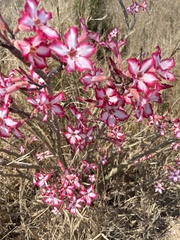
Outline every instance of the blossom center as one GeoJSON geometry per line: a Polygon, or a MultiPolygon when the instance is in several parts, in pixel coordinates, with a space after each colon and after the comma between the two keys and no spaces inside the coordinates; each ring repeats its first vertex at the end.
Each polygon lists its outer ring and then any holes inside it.
{"type": "Polygon", "coordinates": [[[32,46],[31,46],[30,50],[30,54],[35,55],[36,53],[36,48],[32,46]]]}
{"type": "Polygon", "coordinates": [[[77,56],[77,50],[76,49],[72,49],[70,50],[68,55],[69,55],[71,59],[75,59],[77,56]]]}
{"type": "Polygon", "coordinates": [[[34,23],[36,26],[41,25],[41,22],[39,18],[34,18],[33,21],[34,19],[34,23]]]}

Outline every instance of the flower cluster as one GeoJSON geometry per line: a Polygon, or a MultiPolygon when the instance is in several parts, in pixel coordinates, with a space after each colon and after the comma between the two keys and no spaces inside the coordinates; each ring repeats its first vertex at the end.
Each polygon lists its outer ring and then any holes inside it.
{"type": "Polygon", "coordinates": [[[132,0],[132,5],[130,5],[130,6],[126,8],[127,13],[130,14],[134,14],[139,12],[141,8],[143,11],[146,11],[147,7],[147,3],[146,0],[144,0],[142,4],[137,3],[136,0],[132,0]]]}
{"type": "Polygon", "coordinates": [[[41,189],[41,193],[44,203],[50,205],[54,213],[60,213],[62,207],[70,212],[70,214],[74,215],[78,208],[82,209],[83,205],[87,206],[91,205],[92,201],[97,198],[97,194],[94,191],[94,184],[96,181],[96,175],[95,173],[98,167],[98,166],[94,164],[90,164],[85,160],[83,160],[80,168],[80,172],[74,169],[66,169],[63,167],[61,162],[58,163],[63,173],[60,177],[56,177],[56,183],[50,183],[50,181],[53,176],[49,173],[46,174],[42,173],[35,173],[33,183],[41,189]],[[83,182],[86,181],[86,184],[83,182]]]}

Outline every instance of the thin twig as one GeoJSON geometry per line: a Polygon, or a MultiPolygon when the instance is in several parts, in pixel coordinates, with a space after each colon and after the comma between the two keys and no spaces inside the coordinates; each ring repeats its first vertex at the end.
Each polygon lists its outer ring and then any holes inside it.
{"type": "Polygon", "coordinates": [[[42,168],[38,165],[34,165],[30,163],[26,163],[20,162],[21,163],[10,162],[10,163],[6,161],[0,159],[0,165],[5,167],[16,168],[31,169],[38,169],[38,170],[42,168]]]}
{"type": "MultiPolygon", "coordinates": [[[[6,167],[9,168],[24,169],[31,169],[42,170],[42,168],[43,166],[35,164],[20,162],[9,162],[2,159],[0,159],[0,166],[2,166],[6,168],[6,167]]],[[[55,165],[51,165],[49,164],[45,166],[45,169],[48,171],[54,170],[52,171],[59,169],[57,165],[53,166],[55,165]]]]}
{"type": "Polygon", "coordinates": [[[0,175],[4,177],[17,177],[26,179],[31,180],[32,180],[32,178],[27,176],[23,174],[8,174],[1,171],[0,170],[0,175]]]}
{"type": "Polygon", "coordinates": [[[118,0],[123,11],[124,17],[125,17],[125,21],[127,26],[127,31],[128,33],[130,28],[129,24],[129,20],[125,5],[124,4],[122,0],[118,0]]]}
{"type": "MultiPolygon", "coordinates": [[[[149,150],[144,152],[145,153],[139,154],[130,159],[129,161],[132,162],[143,157],[153,153],[157,153],[159,152],[165,147],[173,143],[174,142],[179,142],[180,140],[176,138],[172,138],[168,140],[149,150]]],[[[124,168],[129,166],[129,163],[123,163],[125,164],[121,164],[111,170],[109,174],[104,178],[107,180],[108,180],[114,176],[115,175],[121,172],[124,168]]]]}

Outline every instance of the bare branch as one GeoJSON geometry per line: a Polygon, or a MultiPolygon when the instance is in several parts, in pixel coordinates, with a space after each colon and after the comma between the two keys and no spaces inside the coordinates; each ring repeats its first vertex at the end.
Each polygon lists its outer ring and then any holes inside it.
{"type": "Polygon", "coordinates": [[[125,5],[124,4],[122,0],[118,0],[123,11],[124,17],[125,17],[125,21],[127,26],[127,32],[129,32],[130,27],[129,20],[125,5]]]}
{"type": "MultiPolygon", "coordinates": [[[[157,153],[161,151],[162,151],[163,148],[173,143],[174,142],[179,142],[180,140],[176,138],[172,138],[168,140],[149,150],[148,150],[141,154],[139,154],[135,156],[131,159],[130,158],[130,162],[134,162],[137,159],[139,159],[143,157],[144,156],[146,156],[153,153],[157,153]]],[[[128,167],[129,165],[129,163],[123,163],[125,164],[121,164],[111,170],[109,174],[104,178],[107,180],[108,180],[115,175],[123,171],[123,169],[128,167]]]]}

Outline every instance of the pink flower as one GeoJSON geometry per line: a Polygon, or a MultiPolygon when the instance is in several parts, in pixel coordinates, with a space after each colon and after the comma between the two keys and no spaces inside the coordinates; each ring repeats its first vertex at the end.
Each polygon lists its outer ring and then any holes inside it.
{"type": "Polygon", "coordinates": [[[80,129],[72,128],[74,127],[67,126],[67,132],[64,133],[64,135],[68,140],[71,145],[75,145],[79,144],[82,139],[80,135],[81,131],[80,129]]]}
{"type": "Polygon", "coordinates": [[[33,183],[40,188],[44,186],[44,185],[47,186],[47,181],[50,179],[51,175],[50,173],[46,174],[40,173],[36,173],[38,174],[35,174],[33,179],[33,183]]]}
{"type": "Polygon", "coordinates": [[[128,14],[138,13],[140,9],[140,4],[139,4],[134,0],[133,1],[132,6],[131,4],[128,8],[127,6],[127,10],[126,8],[128,14]]]}
{"type": "Polygon", "coordinates": [[[31,63],[31,69],[37,68],[42,69],[46,67],[47,67],[46,61],[45,57],[50,57],[51,51],[48,47],[44,38],[42,34],[38,33],[37,35],[31,38],[24,38],[24,41],[19,40],[15,40],[14,42],[14,46],[22,52],[22,56],[25,57],[25,60],[30,63],[31,63]]]}
{"type": "Polygon", "coordinates": [[[141,62],[135,58],[131,58],[127,60],[128,64],[128,69],[130,74],[131,74],[134,81],[134,86],[140,91],[147,93],[149,89],[149,87],[154,87],[157,82],[159,80],[153,71],[154,71],[154,59],[152,58],[147,59],[141,62]]]}
{"type": "Polygon", "coordinates": [[[157,184],[158,185],[154,185],[155,189],[155,192],[159,192],[161,195],[162,193],[165,189],[162,185],[162,184],[159,180],[157,184]]]}
{"type": "Polygon", "coordinates": [[[72,214],[70,215],[75,215],[75,214],[77,210],[77,208],[82,208],[81,202],[82,203],[83,202],[81,198],[77,198],[75,195],[71,198],[70,202],[67,207],[67,210],[70,210],[68,211],[72,214]]]}
{"type": "Polygon", "coordinates": [[[168,71],[175,66],[175,62],[174,59],[167,59],[161,60],[161,50],[159,46],[157,47],[157,51],[152,54],[152,56],[155,61],[155,66],[157,71],[159,75],[165,79],[166,79],[172,82],[173,81],[175,80],[175,76],[170,72],[168,71]]]}
{"type": "Polygon", "coordinates": [[[110,41],[114,38],[117,37],[120,31],[119,29],[115,28],[113,29],[112,29],[110,33],[108,35],[108,41],[110,41]]]}
{"type": "Polygon", "coordinates": [[[127,114],[123,109],[121,106],[122,105],[122,101],[120,99],[117,104],[117,105],[113,106],[115,105],[110,106],[110,105],[106,103],[101,114],[100,120],[104,122],[110,127],[112,128],[116,126],[117,120],[122,121],[126,120],[129,116],[127,114]]]}
{"type": "Polygon", "coordinates": [[[53,96],[51,96],[45,92],[41,92],[40,95],[38,92],[35,96],[33,100],[33,98],[28,98],[27,101],[28,102],[34,106],[35,110],[35,112],[37,111],[41,111],[43,112],[45,116],[44,115],[43,121],[47,121],[48,115],[48,113],[49,109],[53,113],[61,117],[64,115],[64,111],[62,106],[57,102],[62,101],[65,99],[64,94],[65,93],[61,92],[53,96]]]}
{"type": "Polygon", "coordinates": [[[88,176],[88,180],[92,183],[94,183],[96,180],[96,176],[97,175],[93,174],[88,176]]]}
{"type": "Polygon", "coordinates": [[[93,66],[93,69],[88,73],[84,74],[80,79],[80,80],[85,86],[85,90],[86,90],[90,88],[92,88],[92,87],[97,85],[97,82],[92,80],[95,78],[93,77],[100,77],[104,76],[103,73],[102,69],[98,68],[97,70],[94,64],[93,66]]]}
{"type": "Polygon", "coordinates": [[[96,88],[95,90],[96,98],[98,102],[97,107],[104,108],[104,107],[106,104],[106,103],[111,106],[112,104],[113,106],[118,104],[119,98],[117,93],[115,89],[111,88],[99,89],[101,88],[96,88]]]}
{"type": "Polygon", "coordinates": [[[147,4],[146,0],[144,0],[142,4],[139,4],[135,1],[137,0],[133,0],[132,6],[131,4],[127,9],[126,9],[128,14],[134,14],[139,12],[142,7],[143,12],[144,11],[146,11],[147,5],[147,4]]]}
{"type": "Polygon", "coordinates": [[[88,189],[84,189],[80,191],[81,197],[82,195],[81,199],[83,199],[85,201],[86,205],[91,205],[92,201],[92,200],[97,198],[97,194],[94,192],[94,188],[92,184],[88,189]]]}
{"type": "Polygon", "coordinates": [[[50,39],[60,38],[57,32],[53,29],[47,26],[46,25],[47,21],[51,19],[52,17],[52,13],[50,12],[45,12],[43,7],[41,10],[39,10],[37,9],[38,5],[39,4],[37,0],[26,0],[26,2],[24,8],[25,11],[21,11],[22,17],[18,19],[18,29],[22,31],[36,31],[40,30],[41,31],[50,39]]]}
{"type": "Polygon", "coordinates": [[[56,195],[57,195],[57,191],[55,186],[51,187],[52,186],[47,186],[43,193],[42,193],[44,200],[43,200],[45,204],[48,204],[54,207],[57,207],[63,203],[63,200],[58,198],[56,195]]]}
{"type": "Polygon", "coordinates": [[[175,183],[176,183],[180,182],[180,169],[176,169],[178,170],[171,170],[169,171],[169,175],[168,176],[169,180],[171,180],[175,183]]]}
{"type": "Polygon", "coordinates": [[[12,118],[8,116],[9,112],[8,108],[4,107],[3,107],[1,108],[0,109],[0,136],[3,137],[10,137],[10,131],[17,126],[18,122],[18,121],[13,120],[12,118]]]}
{"type": "Polygon", "coordinates": [[[85,70],[91,70],[92,68],[92,63],[90,59],[89,58],[93,55],[96,50],[95,46],[86,42],[80,43],[78,43],[78,29],[75,27],[70,27],[68,31],[66,32],[65,36],[65,40],[66,44],[64,44],[60,41],[55,41],[51,44],[50,45],[50,49],[54,51],[61,59],[63,62],[67,63],[67,67],[66,68],[67,72],[71,72],[76,70],[76,69],[81,72],[85,70]]]}

